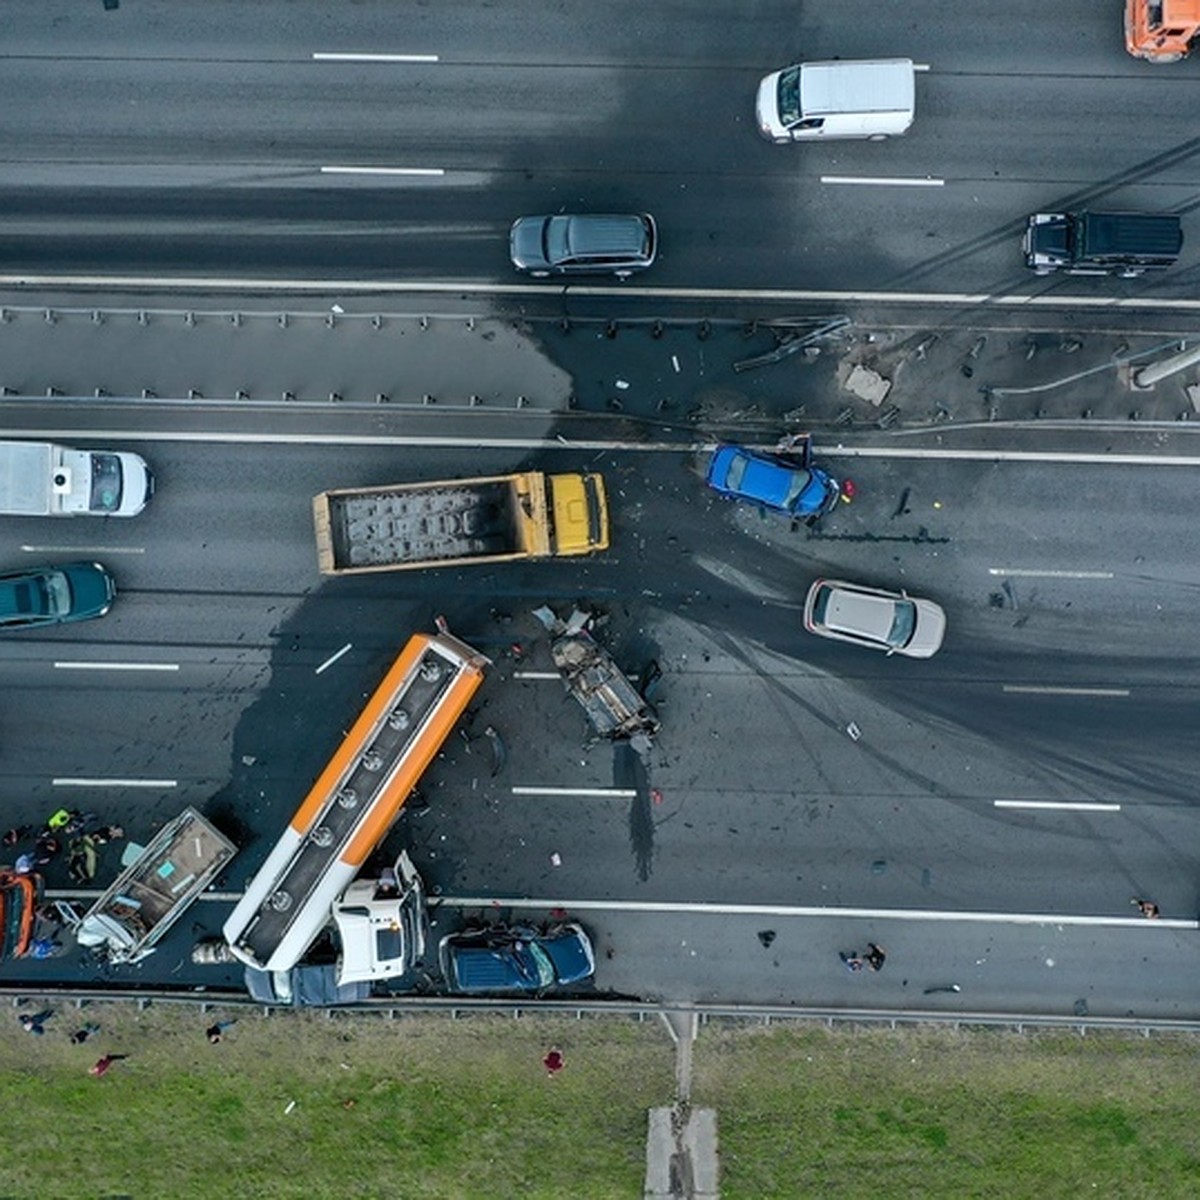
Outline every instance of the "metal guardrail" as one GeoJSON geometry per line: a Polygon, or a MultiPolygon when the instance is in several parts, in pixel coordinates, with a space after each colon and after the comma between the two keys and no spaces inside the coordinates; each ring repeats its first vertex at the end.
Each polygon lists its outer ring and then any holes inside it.
{"type": "MultiPolygon", "coordinates": [[[[907,1025],[1002,1028],[1017,1031],[1058,1029],[1078,1032],[1122,1031],[1141,1034],[1200,1033],[1200,1019],[1192,1020],[924,1009],[908,1010],[668,1003],[649,1003],[632,1000],[582,1001],[569,999],[529,1000],[418,996],[391,996],[321,1009],[331,1018],[341,1014],[383,1014],[392,1019],[439,1012],[455,1019],[481,1013],[509,1013],[515,1018],[553,1014],[574,1014],[577,1019],[616,1015],[646,1021],[672,1014],[694,1014],[701,1025],[721,1021],[764,1024],[817,1023],[831,1027],[839,1025],[870,1025],[897,1028],[907,1025]]],[[[241,991],[183,991],[74,988],[32,988],[0,987],[0,994],[15,1004],[30,1000],[72,1002],[81,1007],[92,1002],[130,1002],[144,1008],[152,1004],[195,1004],[203,1011],[220,1005],[256,1008],[268,1012],[293,1010],[291,1005],[262,1004],[241,991]]]]}

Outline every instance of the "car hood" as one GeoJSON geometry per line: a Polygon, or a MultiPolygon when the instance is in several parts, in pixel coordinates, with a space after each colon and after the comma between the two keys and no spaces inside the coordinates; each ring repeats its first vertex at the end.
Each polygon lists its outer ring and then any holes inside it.
{"type": "Polygon", "coordinates": [[[510,229],[510,252],[512,261],[516,266],[524,268],[544,268],[550,266],[544,252],[543,241],[543,232],[548,217],[528,217],[518,219],[510,229]]]}
{"type": "Polygon", "coordinates": [[[944,611],[939,605],[926,599],[912,598],[917,611],[916,622],[912,637],[901,652],[909,657],[926,658],[936,653],[942,644],[946,627],[946,619],[944,611]]]}
{"type": "Polygon", "coordinates": [[[560,933],[541,939],[541,945],[553,963],[559,984],[571,984],[587,979],[595,972],[594,958],[588,938],[577,925],[566,926],[560,933]]]}
{"type": "Polygon", "coordinates": [[[72,595],[72,616],[103,615],[111,605],[116,590],[112,578],[108,573],[91,564],[76,563],[63,565],[60,570],[67,576],[72,595]]]}

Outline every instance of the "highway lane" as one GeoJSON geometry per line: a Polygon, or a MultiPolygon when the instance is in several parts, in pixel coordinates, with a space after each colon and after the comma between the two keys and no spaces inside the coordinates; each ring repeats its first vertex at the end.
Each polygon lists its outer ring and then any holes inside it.
{"type": "MultiPolygon", "coordinates": [[[[1048,13],[1030,2],[947,27],[942,12],[882,18],[886,53],[907,52],[931,69],[918,78],[918,120],[907,137],[885,145],[769,146],[753,128],[752,98],[757,77],[790,55],[878,55],[878,7],[857,3],[797,18],[792,5],[724,6],[658,15],[633,5],[569,6],[537,24],[481,8],[433,16],[423,9],[369,4],[332,19],[318,5],[256,6],[208,23],[166,9],[148,23],[67,7],[19,5],[1,86],[10,96],[0,134],[0,262],[6,269],[280,274],[488,280],[507,279],[506,226],[518,213],[564,207],[650,208],[663,224],[663,253],[653,277],[664,284],[1030,289],[1018,256],[1019,224],[1031,209],[1068,202],[1187,210],[1195,202],[1197,141],[1175,96],[1195,78],[1195,62],[1156,72],[1123,54],[1118,21],[1079,0],[1048,13]],[[437,62],[357,63],[313,61],[313,53],[364,48],[439,56],[437,62]],[[445,171],[442,177],[320,175],[327,165],[445,171]],[[822,183],[829,177],[944,180],[935,188],[822,183]]],[[[1068,290],[1186,293],[1195,267],[1189,251],[1179,272],[1152,283],[1071,282],[1068,290]]]]}
{"type": "MultiPolygon", "coordinates": [[[[596,561],[317,582],[307,501],[321,485],[512,467],[512,456],[459,451],[396,453],[385,448],[347,448],[331,481],[327,452],[307,447],[239,448],[150,443],[145,449],[163,481],[152,508],[135,522],[62,522],[43,535],[77,554],[124,538],[145,552],[114,559],[123,594],[106,620],[30,640],[13,634],[5,681],[38,699],[6,710],[0,746],[0,791],[7,810],[37,816],[59,797],[55,777],[175,779],[172,789],[107,788],[87,793],[131,825],[211,794],[251,831],[237,871],[252,870],[403,639],[439,614],[497,660],[478,710],[430,778],[431,811],[416,825],[435,885],[473,893],[626,897],[1121,913],[1133,891],[1152,890],[1170,912],[1195,910],[1190,731],[1195,702],[1194,572],[1186,471],[974,464],[862,462],[859,500],[837,512],[817,539],[711,499],[677,455],[600,461],[614,482],[615,551],[596,561]],[[549,666],[529,609],[545,600],[566,606],[579,596],[612,609],[611,639],[629,669],[660,661],[665,733],[644,777],[605,748],[585,750],[582,717],[553,681],[516,678],[517,671],[549,666]],[[927,664],[880,658],[814,639],[799,628],[798,605],[811,578],[825,572],[920,588],[946,604],[951,624],[945,653],[927,664]],[[178,661],[179,672],[59,675],[53,661],[178,661]],[[493,723],[511,746],[508,767],[494,779],[481,729],[493,723]],[[511,790],[634,787],[638,802],[511,790]],[[1120,805],[1116,811],[1081,812],[997,808],[996,801],[1120,805]],[[1019,568],[1111,571],[1111,578],[1028,579],[1019,568]],[[891,517],[904,486],[913,514],[891,517]],[[318,675],[317,669],[348,643],[352,649],[318,675]]],[[[4,561],[28,559],[29,521],[5,531],[4,561]]]]}

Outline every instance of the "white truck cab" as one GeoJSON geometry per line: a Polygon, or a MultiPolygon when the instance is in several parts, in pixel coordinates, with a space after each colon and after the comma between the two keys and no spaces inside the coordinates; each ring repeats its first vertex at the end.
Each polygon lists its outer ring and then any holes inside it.
{"type": "Polygon", "coordinates": [[[861,139],[878,140],[904,134],[913,121],[915,100],[915,66],[909,58],[884,60],[813,62],[797,64],[766,76],[760,83],[755,110],[761,135],[776,143],[836,139],[861,139]]]}
{"type": "Polygon", "coordinates": [[[81,450],[46,442],[0,441],[0,513],[8,515],[78,515],[133,516],[141,512],[153,491],[153,477],[145,460],[136,454],[123,451],[81,450]]]}
{"type": "Polygon", "coordinates": [[[378,878],[357,879],[332,906],[340,943],[337,977],[338,985],[400,977],[408,973],[424,955],[426,940],[426,914],[423,882],[406,852],[402,852],[392,869],[378,878]]]}

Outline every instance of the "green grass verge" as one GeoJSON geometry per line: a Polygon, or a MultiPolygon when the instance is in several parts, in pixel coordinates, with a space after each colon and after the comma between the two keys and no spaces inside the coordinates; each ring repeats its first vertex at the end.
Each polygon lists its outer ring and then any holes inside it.
{"type": "Polygon", "coordinates": [[[717,1109],[723,1200],[976,1197],[1009,1200],[1093,1197],[1160,1200],[1200,1196],[1200,1125],[1196,1095],[1197,1041],[1192,1037],[1010,1033],[1006,1031],[844,1029],[834,1032],[808,1026],[759,1028],[707,1026],[696,1047],[692,1104],[717,1109]]]}
{"type": "MultiPolygon", "coordinates": [[[[203,1032],[213,1018],[190,1008],[99,1005],[78,1012],[60,1008],[41,1039],[24,1033],[12,1009],[0,1028],[0,1084],[5,1132],[0,1141],[0,1197],[75,1200],[96,1197],[385,1198],[389,1200],[636,1199],[642,1192],[648,1108],[670,1104],[674,1086],[674,1048],[661,1024],[616,1017],[595,1019],[422,1016],[392,1021],[375,1016],[243,1012],[222,1043],[209,1046],[203,1032]],[[86,1070],[105,1051],[130,1054],[100,1080],[86,1070]],[[566,1069],[549,1079],[540,1060],[552,1044],[565,1051],[566,1069]],[[84,1019],[99,1022],[103,1033],[82,1047],[67,1040],[84,1019]]],[[[983,1197],[1010,1200],[1088,1197],[1159,1200],[1200,1196],[1200,1123],[1196,1119],[1196,1038],[945,1030],[827,1029],[801,1024],[762,1028],[716,1022],[703,1026],[694,1054],[692,1103],[717,1109],[723,1200],[983,1197]]]]}
{"type": "Polygon", "coordinates": [[[392,1021],[381,1017],[288,1013],[267,1018],[245,1011],[219,1045],[209,1045],[203,1031],[213,1018],[188,1009],[93,1005],[82,1014],[60,1009],[41,1038],[25,1033],[12,1012],[0,1030],[0,1084],[4,1129],[0,1144],[0,1195],[45,1200],[124,1196],[205,1198],[346,1197],[397,1200],[492,1197],[636,1197],[642,1193],[648,1108],[669,1100],[673,1086],[673,1048],[658,1022],[491,1017],[456,1020],[435,1015],[392,1021]],[[99,1079],[88,1076],[88,1068],[106,1051],[130,1054],[99,1079]],[[70,1044],[68,1035],[86,1019],[101,1024],[102,1033],[81,1047],[70,1044]],[[540,1061],[551,1044],[563,1049],[567,1066],[551,1079],[540,1061]]]}

